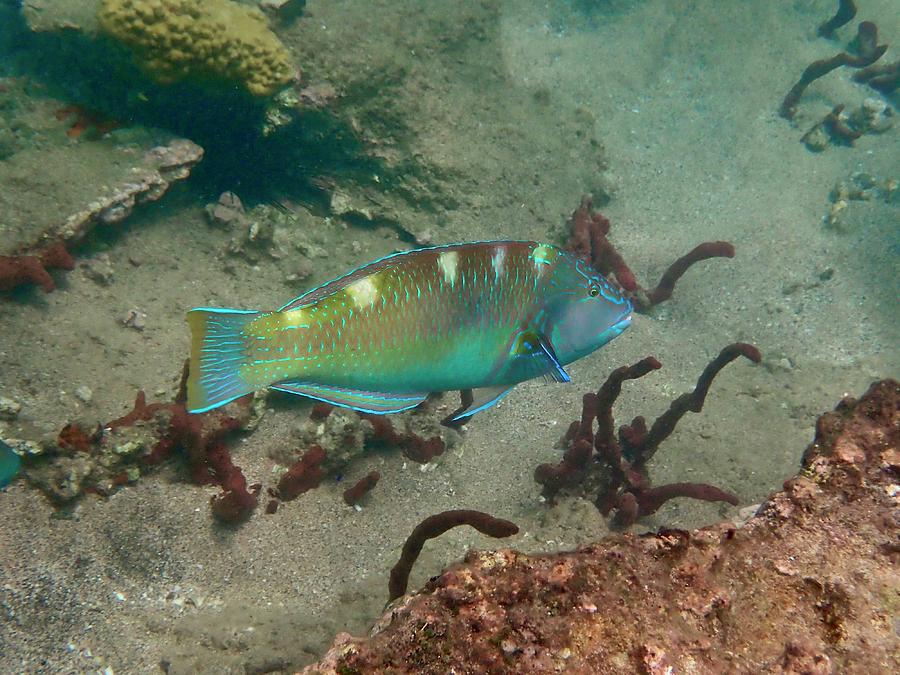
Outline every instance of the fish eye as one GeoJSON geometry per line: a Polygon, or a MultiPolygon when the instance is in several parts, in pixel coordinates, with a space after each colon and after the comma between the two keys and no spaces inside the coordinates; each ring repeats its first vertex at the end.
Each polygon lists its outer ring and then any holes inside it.
{"type": "Polygon", "coordinates": [[[591,297],[595,297],[599,295],[600,291],[599,287],[595,285],[591,285],[589,293],[591,297]]]}

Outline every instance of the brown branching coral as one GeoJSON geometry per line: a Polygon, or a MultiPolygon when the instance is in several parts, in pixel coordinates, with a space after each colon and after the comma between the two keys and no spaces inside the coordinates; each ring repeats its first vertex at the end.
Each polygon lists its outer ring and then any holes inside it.
{"type": "Polygon", "coordinates": [[[55,281],[48,271],[56,269],[70,271],[74,269],[75,261],[67,251],[62,242],[58,242],[37,255],[0,256],[0,291],[8,291],[29,284],[37,284],[46,292],[52,292],[56,287],[55,281]]]}
{"type": "Polygon", "coordinates": [[[426,541],[439,536],[451,529],[463,525],[469,525],[483,534],[496,538],[504,538],[518,533],[519,528],[512,522],[494,517],[482,512],[473,510],[449,510],[426,518],[415,528],[405,542],[400,558],[390,573],[388,603],[403,595],[406,591],[410,572],[426,541]]]}
{"type": "Polygon", "coordinates": [[[831,37],[835,30],[849,22],[856,16],[857,10],[854,0],[839,0],[839,6],[834,16],[819,26],[817,30],[818,35],[822,37],[831,37]]]}
{"type": "Polygon", "coordinates": [[[534,479],[543,486],[544,497],[552,498],[562,488],[582,483],[591,472],[601,469],[605,472],[603,487],[594,501],[604,517],[615,510],[614,524],[619,527],[628,527],[641,517],[654,513],[668,500],[677,497],[687,497],[708,501],[724,501],[735,505],[739,502],[734,495],[713,486],[700,483],[674,483],[652,488],[646,466],[661,444],[673,431],[679,420],[688,412],[700,412],[713,379],[724,366],[742,356],[758,364],[762,357],[754,345],[735,343],[726,347],[709,363],[700,376],[694,390],[675,399],[667,410],[648,428],[643,417],[638,416],[629,424],[619,428],[617,440],[612,409],[625,380],[637,379],[662,366],[654,357],[648,357],[630,366],[621,367],[612,372],[598,392],[584,394],[581,419],[571,424],[563,439],[566,448],[562,462],[555,465],[543,463],[535,469],[534,479]],[[594,420],[598,427],[594,433],[594,420]]]}
{"type": "Polygon", "coordinates": [[[645,313],[654,306],[670,298],[677,282],[690,267],[698,262],[712,258],[723,257],[731,258],[736,254],[733,245],[725,241],[704,242],[671,264],[655,287],[648,290],[639,284],[630,268],[608,238],[611,222],[598,212],[592,210],[592,199],[590,195],[584,195],[580,205],[573,213],[570,220],[571,234],[566,248],[589,263],[603,275],[613,276],[633,303],[636,310],[645,313]]]}
{"type": "Polygon", "coordinates": [[[887,45],[877,45],[878,35],[877,27],[873,22],[864,21],[859,24],[856,42],[858,49],[858,54],[852,54],[845,52],[841,52],[829,58],[815,61],[804,70],[800,78],[784,98],[779,111],[781,116],[789,120],[795,117],[799,100],[806,89],[811,83],[838,68],[844,66],[860,69],[870,66],[883,56],[887,49],[887,45]]]}

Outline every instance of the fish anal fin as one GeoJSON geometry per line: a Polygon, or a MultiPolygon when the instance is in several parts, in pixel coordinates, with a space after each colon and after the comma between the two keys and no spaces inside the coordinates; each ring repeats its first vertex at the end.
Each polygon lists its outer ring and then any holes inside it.
{"type": "Polygon", "coordinates": [[[349,408],[361,412],[376,414],[387,414],[399,412],[416,407],[427,397],[427,393],[418,392],[400,393],[391,393],[357,390],[349,388],[330,386],[299,381],[281,381],[270,386],[271,389],[307,397],[341,407],[349,408]]]}

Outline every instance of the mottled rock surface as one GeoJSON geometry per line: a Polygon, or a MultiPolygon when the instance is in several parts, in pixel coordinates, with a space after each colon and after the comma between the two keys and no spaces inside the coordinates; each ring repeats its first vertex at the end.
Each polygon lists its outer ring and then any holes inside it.
{"type": "Polygon", "coordinates": [[[894,627],[900,583],[896,568],[900,453],[900,384],[887,380],[874,384],[860,400],[846,399],[818,421],[815,441],[805,451],[802,471],[760,507],[758,513],[739,529],[729,522],[694,531],[664,530],[649,536],[614,536],[573,552],[532,556],[513,551],[473,552],[381,617],[368,639],[341,634],[323,660],[304,673],[499,673],[506,672],[773,673],[900,672],[900,640],[894,627]]]}

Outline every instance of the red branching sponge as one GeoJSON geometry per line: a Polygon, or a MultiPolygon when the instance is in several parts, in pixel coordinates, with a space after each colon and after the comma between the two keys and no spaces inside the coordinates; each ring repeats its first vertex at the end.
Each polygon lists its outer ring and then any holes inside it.
{"type": "Polygon", "coordinates": [[[761,354],[755,346],[744,343],[735,343],[724,348],[703,371],[694,390],[675,399],[667,410],[648,428],[643,417],[636,417],[630,424],[620,427],[616,438],[612,407],[621,391],[623,381],[639,378],[662,366],[654,357],[648,357],[632,365],[621,367],[612,372],[598,392],[584,394],[581,420],[572,423],[563,439],[567,449],[561,462],[555,465],[543,464],[536,468],[534,477],[543,487],[544,496],[552,499],[561,488],[584,482],[594,467],[605,467],[604,484],[594,502],[604,516],[615,510],[614,525],[627,528],[640,517],[654,513],[668,500],[679,496],[709,501],[723,501],[736,505],[738,497],[716,487],[700,483],[674,483],[652,488],[646,466],[663,440],[669,436],[684,413],[701,411],[712,380],[725,365],[742,356],[756,363],[760,362],[761,354]],[[597,423],[596,434],[593,428],[594,419],[597,423]]]}
{"type": "Polygon", "coordinates": [[[380,472],[373,470],[350,487],[343,492],[343,499],[348,506],[355,506],[359,504],[364,496],[373,489],[380,479],[380,472]]]}
{"type": "Polygon", "coordinates": [[[211,498],[211,508],[214,515],[221,521],[227,523],[236,523],[245,520],[256,507],[259,492],[261,488],[261,484],[255,484],[249,487],[241,469],[233,464],[230,454],[224,443],[220,440],[207,447],[206,454],[206,466],[223,491],[211,498]]]}
{"type": "Polygon", "coordinates": [[[220,486],[224,492],[212,498],[212,512],[221,521],[232,523],[245,519],[256,506],[259,488],[254,486],[248,489],[246,480],[240,468],[234,465],[224,442],[226,436],[240,428],[249,411],[252,396],[245,396],[226,406],[203,414],[189,414],[185,405],[188,368],[187,362],[183,370],[180,388],[174,402],[148,404],[143,391],[138,392],[133,409],[128,414],[105,425],[108,430],[139,425],[154,424],[157,442],[143,462],[153,466],[165,460],[178,448],[182,448],[186,453],[194,482],[201,485],[212,484],[220,486]]]}
{"type": "Polygon", "coordinates": [[[736,254],[733,245],[725,241],[706,242],[698,245],[694,249],[671,264],[653,289],[647,290],[639,284],[630,268],[609,240],[610,221],[598,212],[592,211],[592,198],[586,194],[570,219],[571,233],[566,248],[588,262],[602,274],[613,277],[631,299],[637,311],[644,312],[671,297],[676,283],[690,267],[696,263],[710,258],[723,257],[732,258],[736,254]]]}
{"type": "Polygon", "coordinates": [[[325,475],[324,468],[321,466],[327,455],[320,445],[312,445],[304,454],[301,459],[292,466],[280,479],[275,492],[275,496],[284,501],[290,501],[307,491],[319,486],[325,475]]]}
{"type": "MultiPolygon", "coordinates": [[[[57,439],[57,443],[61,449],[71,452],[80,452],[87,453],[91,452],[95,444],[99,439],[98,433],[90,434],[86,431],[77,423],[69,423],[59,432],[57,439]]],[[[98,430],[102,434],[102,428],[98,430]]]]}
{"type": "Polygon", "coordinates": [[[518,533],[519,527],[510,521],[497,518],[483,512],[472,510],[450,510],[426,518],[415,528],[404,544],[400,558],[390,573],[388,603],[401,596],[406,592],[410,572],[426,541],[441,535],[450,529],[463,525],[469,525],[485,535],[496,538],[504,538],[518,533]]]}
{"type": "Polygon", "coordinates": [[[55,282],[47,270],[56,269],[71,271],[75,265],[75,261],[67,251],[62,242],[58,242],[47,249],[39,255],[0,256],[0,291],[8,291],[26,284],[38,284],[46,293],[55,290],[55,282]]]}
{"type": "Polygon", "coordinates": [[[864,21],[859,24],[856,41],[859,54],[852,54],[841,52],[829,58],[815,61],[804,70],[800,78],[784,98],[779,111],[780,115],[784,118],[790,120],[795,117],[799,100],[806,89],[811,83],[838,68],[844,66],[859,69],[871,66],[886,53],[888,45],[877,45],[878,35],[877,25],[869,21],[864,21]]]}
{"type": "Polygon", "coordinates": [[[392,421],[385,416],[365,413],[359,413],[360,417],[368,421],[373,426],[374,439],[378,442],[399,447],[407,458],[418,463],[426,464],[444,452],[446,446],[441,436],[434,436],[430,438],[425,438],[413,432],[399,434],[395,428],[392,421]]]}

